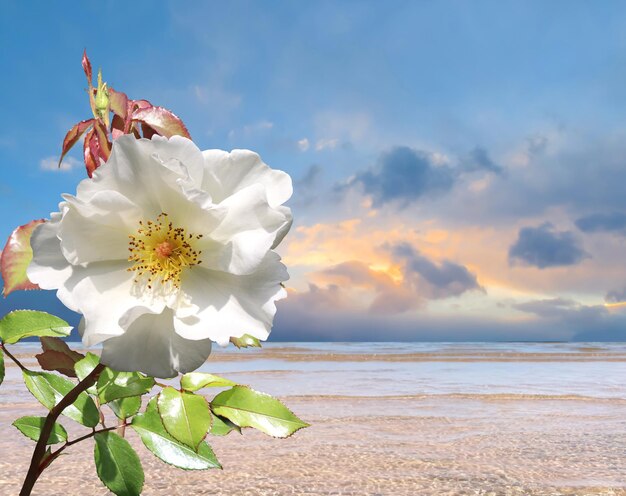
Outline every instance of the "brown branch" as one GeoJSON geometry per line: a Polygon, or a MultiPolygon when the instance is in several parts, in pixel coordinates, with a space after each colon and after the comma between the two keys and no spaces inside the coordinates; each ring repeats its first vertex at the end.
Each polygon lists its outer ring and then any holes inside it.
{"type": "MultiPolygon", "coordinates": [[[[93,385],[96,381],[99,375],[105,367],[103,364],[98,364],[89,375],[88,375],[81,381],[54,407],[50,411],[46,418],[38,441],[32,456],[29,468],[21,490],[19,496],[30,496],[32,489],[43,469],[41,462],[46,450],[47,442],[57,419],[63,411],[63,410],[76,401],[79,395],[93,385]]],[[[94,430],[90,435],[96,435],[94,430]]],[[[48,460],[47,466],[51,460],[48,460]]]]}
{"type": "Polygon", "coordinates": [[[6,348],[4,343],[0,343],[0,347],[9,358],[23,371],[27,371],[28,369],[12,354],[6,348]]]}
{"type": "Polygon", "coordinates": [[[43,470],[49,466],[65,449],[72,445],[92,437],[99,433],[104,432],[110,431],[118,428],[117,426],[115,427],[111,427],[98,430],[94,430],[90,433],[81,437],[67,442],[57,450],[51,453],[49,457],[43,460],[39,468],[39,473],[43,472],[43,470]]]}
{"type": "Polygon", "coordinates": [[[119,419],[118,421],[117,430],[118,428],[117,432],[121,437],[125,437],[126,427],[128,424],[126,423],[126,419],[119,419]]]}

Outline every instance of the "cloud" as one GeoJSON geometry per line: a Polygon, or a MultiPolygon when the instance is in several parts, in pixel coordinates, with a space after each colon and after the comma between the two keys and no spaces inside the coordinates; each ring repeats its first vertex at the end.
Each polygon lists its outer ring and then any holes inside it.
{"type": "Polygon", "coordinates": [[[244,125],[243,130],[244,134],[253,134],[260,131],[264,131],[272,129],[274,125],[271,121],[263,120],[252,124],[244,125]]]}
{"type": "Polygon", "coordinates": [[[317,164],[312,164],[307,170],[303,177],[296,182],[296,184],[306,189],[310,188],[318,184],[319,179],[322,174],[322,167],[317,164]]]}
{"type": "Polygon", "coordinates": [[[547,319],[563,319],[582,318],[587,319],[592,318],[596,318],[607,313],[606,308],[601,305],[587,306],[570,299],[555,298],[549,299],[533,300],[525,302],[513,304],[512,307],[520,311],[533,314],[539,317],[547,319]]]}
{"type": "Polygon", "coordinates": [[[533,157],[541,155],[545,152],[549,144],[549,140],[547,136],[539,135],[535,135],[527,138],[526,142],[527,144],[527,153],[529,157],[533,157]]]}
{"type": "MultiPolygon", "coordinates": [[[[394,281],[386,272],[373,270],[366,264],[359,261],[353,260],[342,263],[319,272],[317,275],[334,282],[331,286],[366,289],[372,290],[374,294],[368,305],[369,312],[376,314],[395,314],[418,308],[424,304],[424,298],[409,284],[394,281]]],[[[349,301],[345,297],[343,301],[349,301]]]]}
{"type": "Polygon", "coordinates": [[[298,312],[315,312],[319,311],[328,312],[332,310],[336,311],[340,311],[346,308],[352,307],[354,303],[350,301],[345,291],[343,291],[339,285],[331,284],[323,288],[313,283],[308,283],[308,291],[300,292],[289,291],[289,307],[298,312]]]}
{"type": "Polygon", "coordinates": [[[602,305],[585,305],[571,299],[555,298],[535,300],[515,304],[511,306],[518,310],[535,316],[534,324],[544,329],[545,335],[544,339],[551,339],[551,335],[555,329],[564,329],[570,334],[569,339],[575,341],[623,341],[626,337],[626,315],[622,312],[613,313],[606,307],[602,305]]]}
{"type": "MultiPolygon", "coordinates": [[[[575,218],[583,218],[593,212],[626,212],[626,197],[623,193],[623,185],[626,181],[626,134],[622,131],[595,136],[565,129],[558,129],[546,136],[537,136],[526,138],[517,151],[511,151],[503,161],[507,171],[481,192],[480,198],[464,194],[460,187],[455,199],[455,205],[444,206],[444,214],[449,218],[461,218],[476,223],[498,223],[503,224],[523,218],[544,216],[548,210],[558,208],[565,210],[575,218]],[[460,203],[468,205],[462,210],[454,207],[460,203]]],[[[591,223],[603,220],[601,215],[591,223]]]]}
{"type": "Polygon", "coordinates": [[[341,144],[342,147],[348,147],[355,144],[366,143],[370,143],[377,136],[373,133],[372,124],[372,119],[368,114],[363,112],[345,113],[334,111],[323,111],[316,114],[314,118],[314,126],[316,131],[317,141],[317,146],[320,146],[319,150],[327,148],[334,148],[341,144]]]}
{"type": "Polygon", "coordinates": [[[377,166],[356,175],[350,184],[360,184],[366,194],[372,195],[375,207],[395,201],[405,205],[423,196],[430,195],[438,195],[451,189],[454,182],[454,175],[451,169],[444,165],[438,165],[435,157],[431,153],[406,147],[396,147],[387,152],[383,153],[379,159],[377,166]]]}
{"type": "Polygon", "coordinates": [[[509,265],[515,265],[518,261],[523,264],[537,267],[541,269],[552,267],[574,265],[591,256],[580,247],[578,241],[570,231],[556,231],[551,223],[545,223],[537,227],[524,227],[519,230],[518,239],[509,249],[509,265]]]}
{"type": "Polygon", "coordinates": [[[300,150],[300,151],[304,152],[308,150],[310,146],[309,140],[306,137],[297,141],[297,145],[300,150]]]}
{"type": "MultiPolygon", "coordinates": [[[[394,202],[402,208],[406,208],[410,204],[423,197],[432,199],[443,197],[465,175],[479,171],[503,176],[504,168],[491,159],[486,149],[478,146],[467,155],[453,162],[444,154],[411,148],[406,146],[397,146],[381,154],[375,166],[359,172],[335,188],[335,193],[344,193],[348,188],[360,187],[363,193],[371,195],[375,207],[394,202]]],[[[477,189],[484,189],[488,183],[486,182],[477,189]]],[[[473,182],[474,190],[478,184],[473,182]]]]}
{"type": "Polygon", "coordinates": [[[228,90],[223,86],[223,82],[215,77],[212,80],[204,84],[192,85],[193,92],[197,101],[201,104],[218,108],[222,111],[230,111],[240,106],[243,100],[242,96],[228,90]]]}
{"type": "Polygon", "coordinates": [[[406,283],[414,287],[417,292],[430,299],[441,299],[461,295],[467,291],[476,290],[485,291],[478,283],[476,275],[470,272],[465,266],[446,260],[436,263],[419,253],[414,247],[407,243],[400,243],[390,248],[393,256],[403,262],[403,275],[406,283]]]}
{"type": "Polygon", "coordinates": [[[482,170],[495,173],[496,174],[502,174],[504,169],[499,165],[493,162],[485,148],[479,147],[475,147],[465,158],[461,160],[460,165],[461,169],[467,172],[481,171],[482,170]]]}
{"type": "Polygon", "coordinates": [[[575,222],[576,226],[582,231],[591,233],[600,232],[607,232],[618,231],[626,234],[626,214],[622,212],[612,212],[610,213],[598,213],[579,218],[575,222]]]}
{"type": "Polygon", "coordinates": [[[272,129],[273,129],[274,125],[272,122],[265,120],[261,120],[261,121],[249,124],[243,125],[240,130],[235,129],[231,129],[228,134],[229,139],[233,139],[237,137],[244,138],[248,138],[256,136],[267,132],[272,129]]]}
{"type": "Polygon", "coordinates": [[[606,293],[604,300],[608,303],[619,303],[626,302],[626,287],[619,289],[611,290],[606,293]]]}
{"type": "Polygon", "coordinates": [[[83,163],[74,158],[66,156],[63,160],[60,168],[58,165],[58,157],[51,156],[43,159],[40,162],[40,169],[46,171],[70,171],[82,165],[83,163]]]}
{"type": "Polygon", "coordinates": [[[388,314],[366,313],[357,308],[351,307],[345,289],[337,284],[324,289],[315,286],[309,291],[298,293],[292,292],[286,300],[279,302],[279,309],[272,334],[272,339],[310,341],[330,340],[339,341],[468,341],[624,341],[626,337],[626,313],[612,312],[600,305],[585,305],[573,300],[561,298],[541,299],[509,304],[518,311],[528,314],[528,318],[518,319],[502,318],[488,312],[480,316],[469,314],[431,314],[424,312],[388,314]]]}
{"type": "Polygon", "coordinates": [[[317,141],[315,146],[315,150],[317,151],[321,151],[326,149],[333,150],[337,147],[340,143],[339,139],[333,138],[331,139],[325,138],[317,141]]]}
{"type": "Polygon", "coordinates": [[[387,269],[374,270],[368,263],[358,260],[349,260],[315,272],[312,276],[316,283],[316,297],[321,297],[324,291],[331,292],[336,296],[342,295],[336,299],[347,305],[343,308],[354,310],[366,308],[371,314],[399,314],[426,306],[428,300],[436,300],[459,296],[468,291],[475,290],[484,291],[477,281],[477,277],[465,267],[447,260],[436,263],[421,254],[408,243],[401,243],[391,246],[387,246],[383,249],[392,256],[391,266],[387,269]]]}
{"type": "Polygon", "coordinates": [[[303,176],[294,182],[294,189],[296,193],[292,201],[292,205],[305,206],[312,204],[315,200],[320,198],[319,184],[323,172],[322,167],[318,164],[313,164],[308,168],[303,176]]]}

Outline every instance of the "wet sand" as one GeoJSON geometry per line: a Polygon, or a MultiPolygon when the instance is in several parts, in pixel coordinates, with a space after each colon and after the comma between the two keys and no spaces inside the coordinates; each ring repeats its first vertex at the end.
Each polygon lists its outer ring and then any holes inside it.
{"type": "MultiPolygon", "coordinates": [[[[146,474],[145,495],[516,495],[626,495],[626,401],[622,398],[599,399],[568,394],[560,396],[525,394],[417,394],[411,395],[364,396],[292,394],[284,399],[290,408],[313,425],[286,440],[277,440],[248,429],[242,434],[208,439],[224,467],[223,471],[185,472],[168,466],[153,457],[130,430],[127,437],[139,452],[146,474]]],[[[9,425],[18,415],[44,415],[42,408],[24,390],[14,367],[10,366],[0,405],[0,495],[17,494],[34,444],[9,425]]],[[[73,447],[45,473],[36,486],[36,495],[110,494],[97,481],[93,461],[93,444],[86,442],[73,447]]],[[[272,378],[273,394],[282,387],[282,381],[292,381],[288,374],[276,374],[272,378]]],[[[82,432],[68,419],[62,420],[71,433],[82,432]]],[[[254,355],[241,353],[240,361],[252,359],[254,355]]],[[[249,373],[250,383],[254,385],[254,373],[249,373]]]]}

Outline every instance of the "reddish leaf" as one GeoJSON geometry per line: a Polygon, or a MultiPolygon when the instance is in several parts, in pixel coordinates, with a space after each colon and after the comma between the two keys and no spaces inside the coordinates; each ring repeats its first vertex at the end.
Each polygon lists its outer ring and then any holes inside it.
{"type": "Polygon", "coordinates": [[[91,64],[87,56],[85,48],[83,56],[82,65],[87,79],[88,85],[88,92],[90,104],[90,107],[94,116],[97,117],[95,99],[96,90],[93,86],[92,81],[93,77],[91,64]]]}
{"type": "Polygon", "coordinates": [[[36,226],[46,221],[40,218],[30,222],[15,229],[8,239],[1,255],[0,262],[0,269],[4,283],[3,294],[5,297],[12,292],[16,290],[40,289],[37,285],[30,282],[27,277],[26,270],[33,256],[30,241],[31,236],[36,226]]]}
{"type": "Polygon", "coordinates": [[[91,144],[95,134],[95,130],[91,129],[87,134],[84,141],[84,149],[83,147],[84,160],[86,167],[89,178],[93,176],[92,175],[95,170],[99,165],[99,160],[97,156],[92,151],[91,144]]]}
{"type": "Polygon", "coordinates": [[[43,370],[57,371],[69,377],[77,377],[74,368],[74,364],[86,356],[70,349],[66,343],[61,339],[53,337],[40,337],[42,345],[43,353],[35,355],[35,356],[43,370]]]}
{"type": "Polygon", "coordinates": [[[139,109],[145,109],[152,108],[153,106],[149,101],[145,100],[132,100],[130,101],[132,110],[134,112],[139,109]]]}
{"type": "Polygon", "coordinates": [[[122,92],[117,91],[112,88],[108,88],[109,99],[110,103],[110,107],[114,114],[119,116],[124,122],[126,118],[128,113],[129,100],[126,94],[122,92]]]}
{"type": "Polygon", "coordinates": [[[97,137],[98,145],[98,151],[99,157],[106,161],[110,154],[111,148],[111,144],[108,138],[108,132],[104,124],[100,121],[96,121],[94,125],[97,137]]]}
{"type": "Polygon", "coordinates": [[[151,139],[153,135],[158,134],[155,130],[146,124],[142,122],[141,124],[141,128],[142,132],[144,138],[149,139],[151,139]]]}
{"type": "Polygon", "coordinates": [[[91,86],[92,78],[92,69],[90,61],[86,53],[86,49],[84,49],[84,51],[82,59],[82,66],[90,86],[91,86]]]}
{"type": "Polygon", "coordinates": [[[62,152],[61,156],[59,160],[59,166],[67,153],[76,143],[80,138],[85,131],[94,123],[94,119],[87,119],[89,120],[84,120],[76,124],[69,130],[64,139],[62,148],[62,152]]]}
{"type": "Polygon", "coordinates": [[[121,136],[125,134],[124,132],[125,124],[122,118],[115,114],[112,121],[111,127],[111,131],[112,139],[114,140],[121,136]]]}
{"type": "Polygon", "coordinates": [[[148,125],[161,135],[167,137],[178,135],[191,139],[188,131],[180,118],[168,110],[161,107],[152,106],[154,107],[139,109],[133,112],[132,119],[148,125]]]}
{"type": "Polygon", "coordinates": [[[35,355],[35,356],[43,370],[52,371],[57,371],[69,377],[76,377],[73,367],[74,363],[70,357],[63,353],[52,350],[48,350],[40,354],[35,355]]]}
{"type": "Polygon", "coordinates": [[[61,352],[67,355],[72,359],[74,363],[86,357],[84,355],[75,351],[70,348],[63,339],[56,337],[44,336],[39,338],[42,345],[43,351],[51,350],[61,352]]]}

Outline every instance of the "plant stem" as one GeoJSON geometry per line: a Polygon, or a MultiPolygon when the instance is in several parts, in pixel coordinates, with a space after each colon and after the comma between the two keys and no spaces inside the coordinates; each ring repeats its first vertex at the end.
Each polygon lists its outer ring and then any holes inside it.
{"type": "MultiPolygon", "coordinates": [[[[46,418],[38,441],[32,456],[29,468],[21,490],[19,496],[30,496],[35,483],[43,469],[41,462],[46,450],[47,442],[57,419],[66,407],[74,403],[80,394],[93,385],[96,381],[99,375],[106,366],[99,364],[81,381],[54,407],[50,411],[46,418]]],[[[95,430],[89,435],[95,435],[95,430]]],[[[47,465],[52,460],[48,460],[47,465]]],[[[75,440],[72,444],[79,441],[75,440]]]]}
{"type": "Polygon", "coordinates": [[[126,427],[128,424],[126,423],[126,419],[119,419],[118,421],[117,432],[121,437],[125,437],[126,427]]]}
{"type": "Polygon", "coordinates": [[[72,445],[92,437],[102,432],[110,431],[119,428],[117,427],[111,427],[98,430],[94,430],[88,434],[73,440],[69,441],[58,449],[50,454],[48,458],[42,461],[39,470],[40,474],[46,468],[68,447],[72,445]]]}
{"type": "Polygon", "coordinates": [[[16,358],[16,357],[7,350],[3,342],[2,344],[1,342],[0,347],[9,358],[23,371],[29,370],[16,358]]]}

